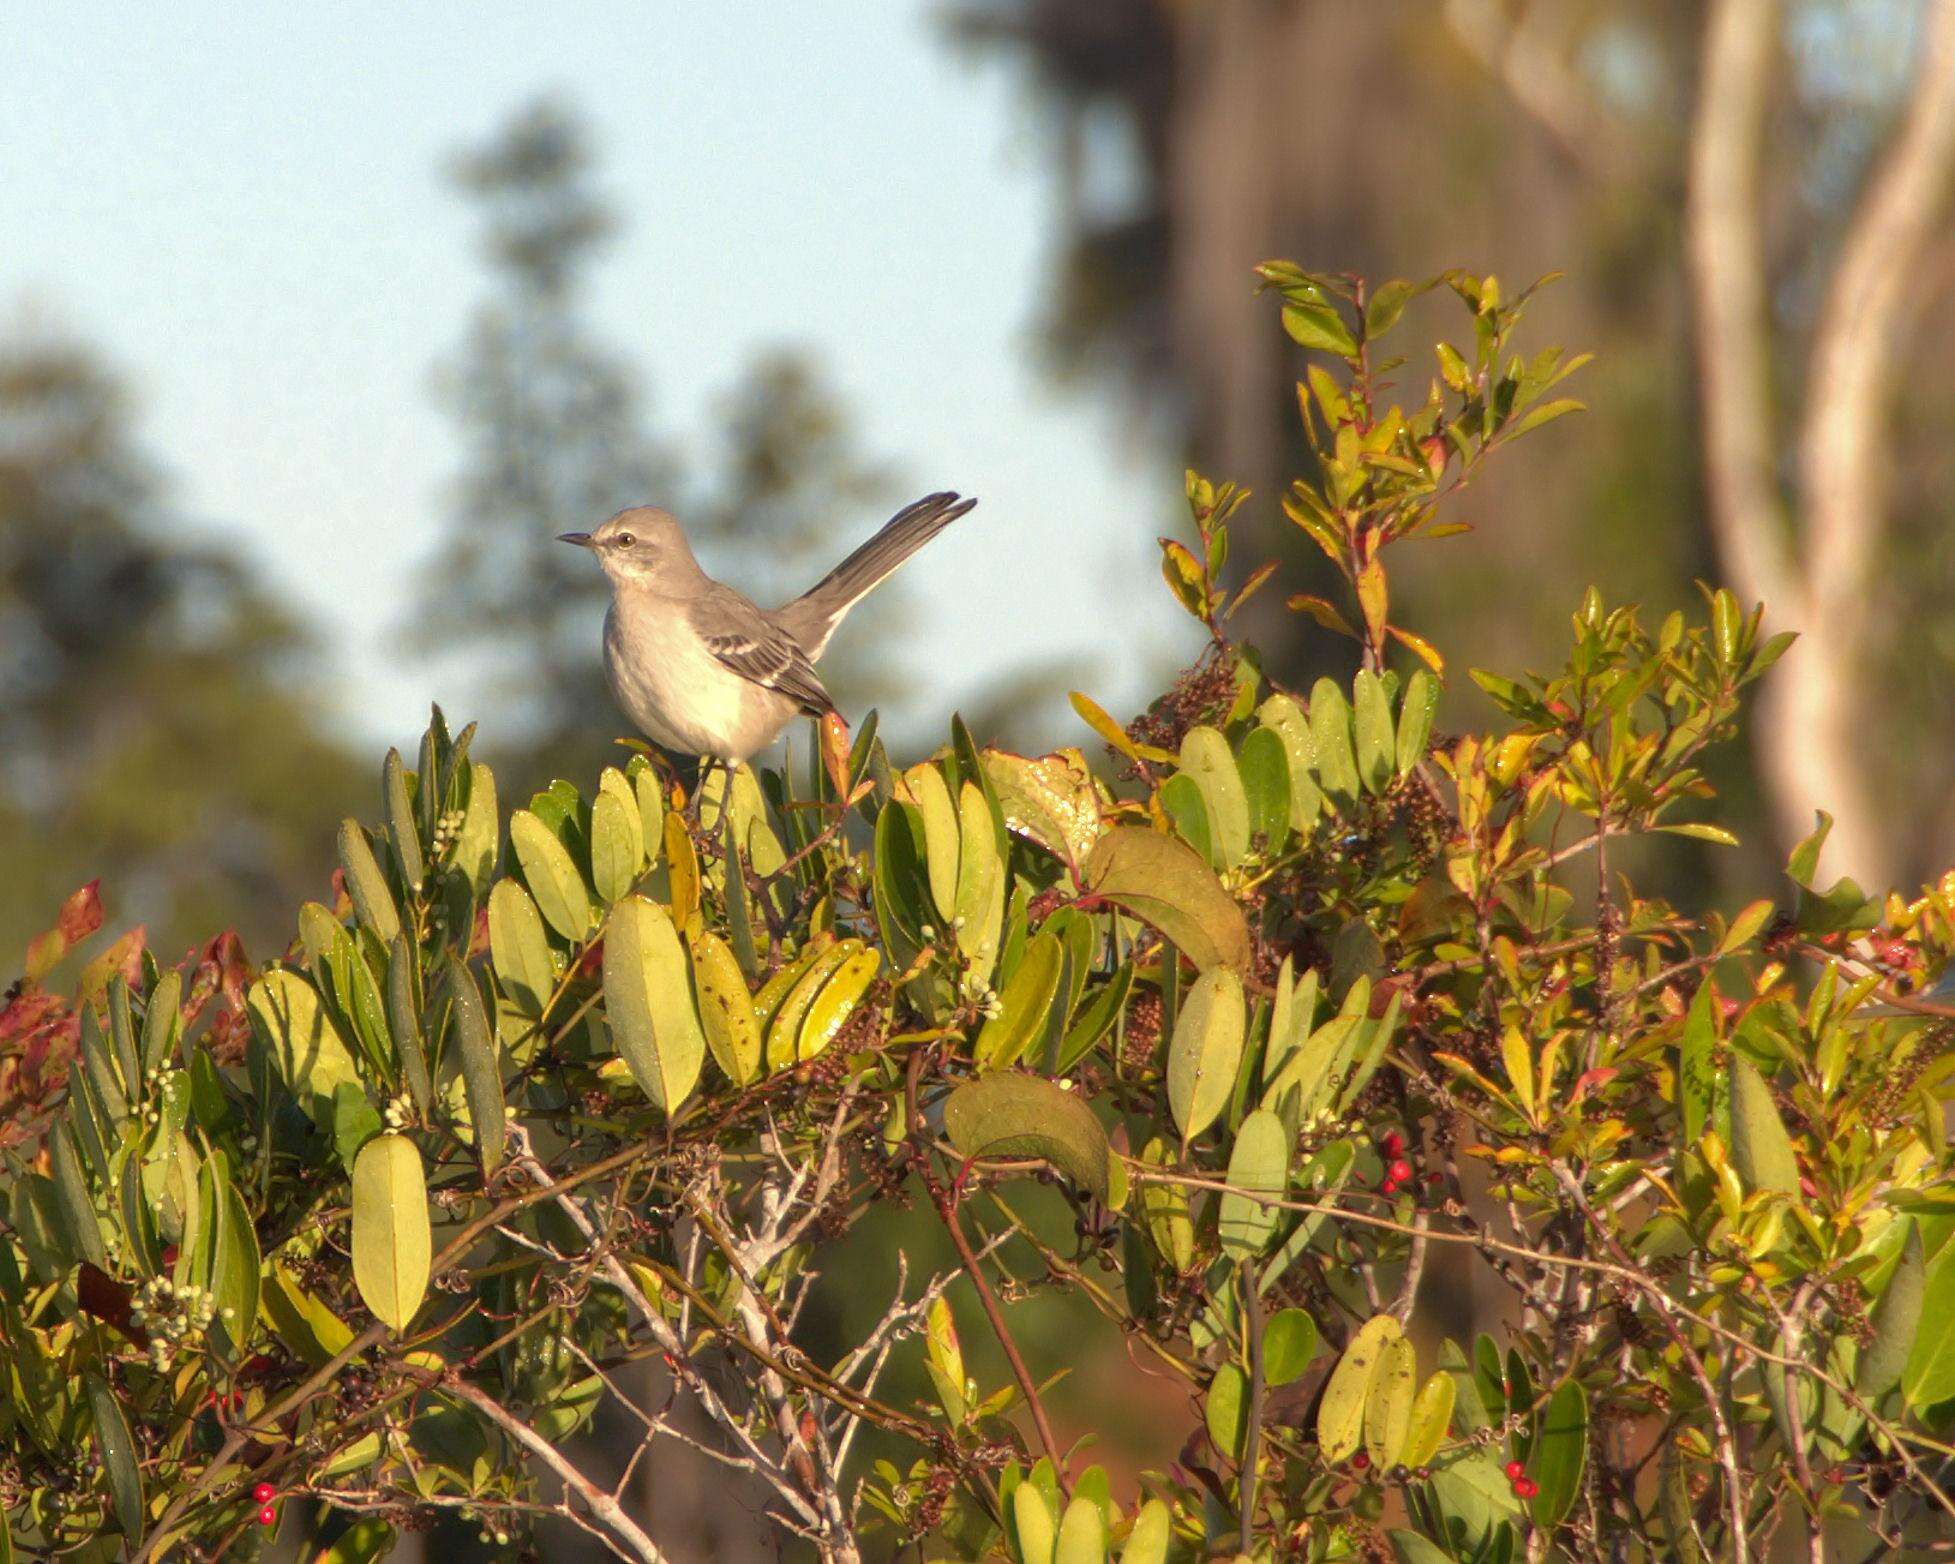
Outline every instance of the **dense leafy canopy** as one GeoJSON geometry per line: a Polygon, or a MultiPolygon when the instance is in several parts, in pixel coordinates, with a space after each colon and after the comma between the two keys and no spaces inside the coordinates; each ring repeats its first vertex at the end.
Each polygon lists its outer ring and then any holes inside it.
{"type": "Polygon", "coordinates": [[[505,811],[490,772],[436,714],[413,765],[389,755],[375,821],[341,828],[342,896],[301,908],[291,949],[255,970],[230,940],[171,970],[129,940],[75,961],[101,915],[84,892],[38,944],[0,1022],[9,1175],[0,1259],[0,1495],[16,1547],[79,1557],[195,1558],[250,1551],[273,1524],[312,1527],[342,1561],[380,1557],[403,1529],[458,1510],[515,1553],[554,1515],[643,1560],[659,1543],[564,1451],[637,1361],[656,1356],[783,1527],[834,1559],[916,1538],[932,1557],[1007,1556],[1034,1564],[1246,1554],[1259,1559],[1603,1557],[1625,1536],[1653,1557],[1751,1557],[1777,1525],[1851,1524],[1879,1542],[1946,1525],[1951,1503],[1927,1474],[1955,1423],[1955,1201],[1945,1131],[1947,1005],[1922,981],[1955,947],[1955,879],[1906,901],[1816,879],[1821,832],[1793,857],[1788,900],[1723,914],[1643,896],[1613,866],[1622,840],[1667,831],[1718,842],[1701,761],[1785,646],[1723,592],[1699,625],[1583,601],[1564,669],[1526,680],[1474,674],[1505,719],[1485,734],[1435,728],[1443,654],[1393,615],[1387,549],[1448,532],[1447,498],[1505,443],[1570,411],[1560,355],[1513,351],[1520,308],[1491,278],[1443,277],[1472,320],[1417,408],[1392,404],[1378,343],[1414,292],[1266,266],[1290,335],[1325,356],[1300,393],[1319,463],[1283,506],[1345,580],[1348,601],[1292,600],[1354,645],[1351,677],[1280,689],[1230,623],[1270,573],[1229,574],[1230,521],[1247,496],[1190,475],[1191,535],[1162,543],[1165,580],[1208,638],[1202,658],[1132,725],[1075,698],[1116,765],[987,749],[960,721],[937,754],[901,767],[865,720],[845,766],[714,775],[694,799],[648,754],[505,811]],[[1054,1434],[1048,1363],[1019,1345],[1008,1307],[1029,1279],[1073,1294],[1186,1393],[1180,1460],[1122,1484],[1054,1434]],[[878,1323],[834,1360],[811,1356],[795,1325],[832,1241],[888,1200],[915,1201],[941,1218],[959,1266],[903,1279],[878,1323]],[[1501,1290],[1495,1329],[1435,1345],[1434,1276],[1501,1290]],[[998,1336],[1009,1372],[988,1380],[965,1357],[949,1299],[998,1336]],[[918,1336],[929,1393],[885,1400],[890,1349],[918,1336]],[[1025,1213],[1039,1185],[1073,1208],[1070,1241],[1025,1213]],[[851,1460],[863,1425],[906,1454],[851,1460]]]}

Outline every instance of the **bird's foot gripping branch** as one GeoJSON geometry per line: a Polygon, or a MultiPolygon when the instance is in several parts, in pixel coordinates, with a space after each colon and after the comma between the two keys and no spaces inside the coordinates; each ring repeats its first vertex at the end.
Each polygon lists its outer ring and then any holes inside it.
{"type": "Polygon", "coordinates": [[[458,1524],[533,1558],[574,1525],[639,1561],[669,1547],[640,1498],[668,1443],[704,1446],[726,1475],[705,1498],[843,1559],[917,1540],[926,1555],[1073,1564],[1246,1554],[1258,1559],[1759,1558],[1776,1532],[1867,1551],[1949,1531],[1955,1363],[1955,1198],[1945,1133],[1950,1009],[1925,982],[1950,956],[1955,880],[1907,900],[1816,880],[1817,837],[1794,854],[1787,897],[1725,913],[1642,894],[1622,871],[1665,836],[1716,851],[1703,759],[1782,646],[1722,592],[1701,624],[1582,603],[1563,671],[1519,680],[1473,675],[1498,711],[1490,730],[1439,736],[1442,654],[1396,617],[1386,568],[1393,544],[1454,530],[1454,495],[1502,445],[1564,411],[1558,356],[1514,354],[1515,302],[1488,279],[1442,278],[1471,318],[1418,406],[1389,402],[1378,343],[1417,292],[1265,267],[1287,328],[1314,356],[1301,397],[1317,461],[1282,506],[1331,561],[1342,593],[1290,600],[1353,648],[1344,674],[1288,690],[1232,637],[1232,613],[1270,574],[1230,568],[1243,494],[1189,479],[1190,533],[1163,545],[1166,579],[1207,640],[1196,666],[1132,725],[1074,702],[1113,753],[1105,775],[1077,748],[1029,758],[988,749],[959,723],[938,755],[901,767],[863,723],[847,772],[722,774],[697,816],[644,758],[502,813],[489,770],[435,718],[412,770],[390,755],[376,821],[342,828],[343,882],[262,968],[226,940],[173,969],[127,938],[87,960],[99,907],[85,892],[33,951],[0,1019],[8,1176],[0,1265],[0,1495],[15,1556],[245,1557],[278,1529],[368,1560],[409,1529],[458,1524]],[[1061,1376],[1099,1351],[1139,1369],[1112,1400],[1061,1376]]]}

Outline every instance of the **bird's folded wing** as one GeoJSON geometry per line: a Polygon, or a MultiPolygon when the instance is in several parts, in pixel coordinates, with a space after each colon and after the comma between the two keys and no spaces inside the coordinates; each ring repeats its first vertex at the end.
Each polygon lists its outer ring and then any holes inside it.
{"type": "Polygon", "coordinates": [[[712,622],[699,625],[706,646],[719,661],[744,678],[790,698],[804,711],[819,715],[834,706],[805,651],[795,639],[742,598],[737,609],[730,604],[715,602],[712,622]]]}

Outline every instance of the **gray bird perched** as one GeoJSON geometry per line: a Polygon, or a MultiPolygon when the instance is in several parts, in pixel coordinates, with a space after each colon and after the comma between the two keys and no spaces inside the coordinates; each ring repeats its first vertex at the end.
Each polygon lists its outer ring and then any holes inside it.
{"type": "Polygon", "coordinates": [[[848,610],[976,501],[941,491],[910,504],[803,595],[769,612],[701,570],[675,517],[659,508],[641,507],[621,511],[590,532],[563,533],[560,540],[592,550],[614,588],[605,623],[604,661],[611,692],[624,714],[653,741],[674,752],[737,763],[769,745],[800,712],[819,717],[835,708],[813,667],[848,610]]]}

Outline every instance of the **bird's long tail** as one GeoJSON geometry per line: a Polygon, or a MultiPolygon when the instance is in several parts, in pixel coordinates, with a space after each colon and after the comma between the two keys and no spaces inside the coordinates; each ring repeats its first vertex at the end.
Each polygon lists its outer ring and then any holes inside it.
{"type": "Polygon", "coordinates": [[[776,612],[774,618],[796,638],[811,658],[819,656],[831,634],[849,609],[944,528],[976,506],[976,500],[945,491],[928,495],[904,508],[811,589],[776,612]]]}

